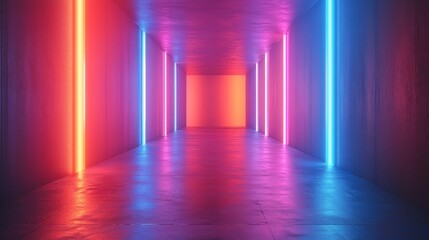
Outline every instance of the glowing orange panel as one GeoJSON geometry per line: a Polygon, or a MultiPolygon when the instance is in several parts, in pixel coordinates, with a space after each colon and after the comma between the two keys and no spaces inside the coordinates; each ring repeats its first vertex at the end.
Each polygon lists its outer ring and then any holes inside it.
{"type": "Polygon", "coordinates": [[[245,127],[245,75],[187,75],[187,126],[192,127],[245,127]]]}
{"type": "Polygon", "coordinates": [[[85,0],[75,0],[75,5],[74,14],[75,18],[74,22],[75,26],[75,70],[74,99],[75,107],[74,105],[75,124],[74,128],[75,156],[75,172],[80,172],[85,169],[85,0]]]}

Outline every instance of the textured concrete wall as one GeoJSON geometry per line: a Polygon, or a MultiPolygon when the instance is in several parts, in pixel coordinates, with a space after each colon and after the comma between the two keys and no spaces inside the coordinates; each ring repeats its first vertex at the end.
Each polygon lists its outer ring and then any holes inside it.
{"type": "MultiPolygon", "coordinates": [[[[337,166],[374,182],[387,189],[424,206],[429,207],[429,180],[427,176],[429,165],[429,44],[429,16],[429,2],[421,0],[408,1],[404,0],[382,1],[357,0],[353,1],[338,1],[337,58],[336,94],[337,120],[337,166]]],[[[290,29],[289,54],[289,142],[291,146],[324,160],[325,96],[325,1],[319,1],[313,8],[294,22],[290,29]]],[[[271,137],[279,140],[281,131],[278,114],[281,110],[279,84],[280,75],[279,43],[271,45],[269,57],[269,125],[268,130],[271,137]]],[[[264,118],[264,57],[259,62],[259,129],[264,134],[264,118]]],[[[254,129],[254,97],[248,96],[247,103],[248,114],[247,126],[254,129]]],[[[254,95],[255,68],[251,68],[247,77],[247,93],[254,95]]]]}
{"type": "Polygon", "coordinates": [[[291,26],[289,34],[289,85],[289,108],[288,112],[289,116],[289,145],[321,159],[324,159],[325,113],[324,108],[325,92],[325,44],[324,1],[319,1],[312,9],[300,18],[291,26]]]}
{"type": "Polygon", "coordinates": [[[147,131],[147,139],[148,141],[159,138],[163,135],[163,67],[163,55],[162,50],[158,43],[153,40],[150,36],[147,36],[147,45],[146,58],[148,59],[147,72],[147,131]]]}
{"type": "MultiPolygon", "coordinates": [[[[12,199],[18,195],[59,178],[72,173],[73,169],[73,68],[73,38],[74,18],[72,1],[64,0],[44,0],[36,1],[24,0],[12,1],[2,1],[1,90],[1,181],[2,199],[12,199]]],[[[93,0],[87,2],[86,33],[86,162],[88,167],[139,145],[141,125],[140,50],[140,33],[138,28],[133,22],[116,4],[109,1],[93,0]]],[[[150,82],[158,82],[153,76],[157,74],[162,76],[162,67],[155,73],[149,69],[150,82]]],[[[184,73],[179,69],[182,85],[184,81],[184,73]]],[[[171,79],[173,69],[168,73],[171,79]]],[[[185,123],[182,116],[181,127],[185,123]]],[[[153,48],[159,48],[155,42],[153,48]]]]}
{"type": "Polygon", "coordinates": [[[376,39],[377,32],[376,17],[376,1],[366,0],[364,1],[351,1],[339,4],[338,47],[338,89],[337,93],[338,131],[338,153],[337,162],[339,166],[363,177],[373,179],[376,174],[375,163],[377,120],[376,116],[379,114],[377,107],[377,99],[379,96],[377,90],[376,39]]]}
{"type": "MultiPolygon", "coordinates": [[[[150,35],[147,35],[146,51],[147,67],[147,120],[147,141],[158,139],[163,136],[164,130],[164,51],[158,42],[153,39],[150,35]]],[[[174,130],[174,61],[171,55],[167,54],[167,63],[166,67],[167,75],[167,130],[168,134],[174,130]]],[[[186,125],[186,76],[182,66],[178,65],[177,70],[177,119],[178,129],[184,128],[186,125]]]]}
{"type": "Polygon", "coordinates": [[[256,66],[251,68],[250,68],[246,75],[246,127],[252,129],[256,129],[256,66]]]}
{"type": "Polygon", "coordinates": [[[2,150],[2,178],[1,182],[5,199],[10,199],[15,196],[68,174],[72,173],[73,138],[72,134],[73,86],[73,31],[72,18],[73,10],[71,1],[63,0],[43,0],[37,1],[27,0],[11,1],[2,1],[2,64],[2,75],[1,84],[2,98],[1,102],[2,118],[1,146],[2,150]]]}
{"type": "MultiPolygon", "coordinates": [[[[146,53],[147,63],[147,122],[147,141],[157,139],[163,135],[164,129],[164,63],[163,51],[159,44],[155,41],[149,36],[147,36],[147,49],[146,53]]],[[[168,66],[167,70],[169,71],[173,68],[169,67],[168,66]]]]}
{"type": "Polygon", "coordinates": [[[283,44],[281,40],[271,45],[269,53],[268,70],[268,77],[269,81],[268,86],[268,101],[269,131],[269,136],[278,141],[283,142],[283,44]]]}
{"type": "Polygon", "coordinates": [[[258,63],[258,82],[256,82],[256,65],[250,68],[246,76],[246,127],[254,129],[256,128],[256,118],[258,118],[258,131],[266,135],[265,128],[265,86],[265,73],[267,70],[267,106],[268,126],[267,128],[269,136],[281,142],[283,141],[283,48],[282,39],[272,44],[268,53],[267,69],[265,69],[265,55],[261,55],[261,59],[258,63]],[[256,100],[258,101],[258,114],[256,117],[256,100]],[[256,99],[256,85],[258,85],[258,98],[256,99]]]}
{"type": "Polygon", "coordinates": [[[113,2],[102,0],[87,1],[86,16],[86,95],[86,164],[89,166],[117,155],[138,146],[140,142],[140,85],[140,32],[136,24],[113,2]]]}
{"type": "Polygon", "coordinates": [[[367,1],[343,1],[339,6],[339,27],[338,31],[339,41],[338,68],[338,121],[339,125],[338,144],[338,166],[372,181],[413,201],[429,207],[429,179],[427,178],[429,166],[429,93],[429,45],[429,18],[427,14],[429,10],[429,2],[419,0],[367,1]]]}
{"type": "Polygon", "coordinates": [[[264,59],[264,55],[258,63],[258,100],[259,104],[258,111],[258,128],[261,133],[265,134],[265,81],[265,72],[264,59]]]}
{"type": "Polygon", "coordinates": [[[283,141],[283,47],[281,39],[271,45],[267,55],[263,55],[262,54],[257,66],[256,65],[250,68],[246,75],[246,127],[249,128],[256,129],[256,124],[258,125],[258,132],[265,134],[267,130],[270,137],[279,141],[283,141]],[[267,123],[265,120],[265,109],[267,107],[267,123]],[[256,105],[258,105],[258,110],[256,110],[256,105]],[[258,118],[258,123],[255,122],[258,118]],[[265,60],[267,56],[267,63],[265,60]],[[266,76],[267,78],[267,85],[266,82],[266,76]],[[267,105],[265,104],[267,99],[267,105]]]}
{"type": "Polygon", "coordinates": [[[177,67],[177,119],[178,123],[177,124],[178,129],[182,129],[186,127],[186,87],[186,73],[183,69],[183,66],[179,65],[177,67]]]}

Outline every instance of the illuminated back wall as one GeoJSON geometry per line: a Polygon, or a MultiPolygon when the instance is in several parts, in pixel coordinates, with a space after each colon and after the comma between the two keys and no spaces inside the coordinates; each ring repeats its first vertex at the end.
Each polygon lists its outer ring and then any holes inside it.
{"type": "Polygon", "coordinates": [[[245,127],[246,123],[246,112],[245,107],[246,103],[245,90],[246,92],[245,75],[188,75],[186,80],[187,120],[187,127],[245,127]]]}

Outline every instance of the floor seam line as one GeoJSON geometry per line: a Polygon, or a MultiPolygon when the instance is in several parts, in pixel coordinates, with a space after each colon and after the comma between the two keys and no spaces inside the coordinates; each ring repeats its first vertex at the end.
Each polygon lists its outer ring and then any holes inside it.
{"type": "Polygon", "coordinates": [[[259,201],[257,201],[259,207],[262,214],[267,225],[272,236],[273,240],[277,240],[276,239],[271,229],[271,227],[268,221],[267,220],[265,215],[262,209],[261,205],[259,201]]]}

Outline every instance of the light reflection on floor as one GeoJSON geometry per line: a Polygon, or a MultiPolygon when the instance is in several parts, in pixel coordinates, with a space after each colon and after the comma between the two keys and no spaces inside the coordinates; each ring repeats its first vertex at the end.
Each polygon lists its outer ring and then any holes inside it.
{"type": "Polygon", "coordinates": [[[415,208],[382,191],[368,182],[337,169],[327,169],[322,162],[296,150],[286,147],[275,141],[249,130],[239,129],[189,129],[176,132],[161,140],[150,142],[145,146],[131,151],[87,170],[81,178],[67,177],[38,189],[20,200],[17,208],[10,209],[9,213],[2,213],[1,239],[59,239],[63,238],[88,239],[287,239],[294,238],[327,239],[416,239],[429,237],[429,218],[421,209],[415,208]]]}

